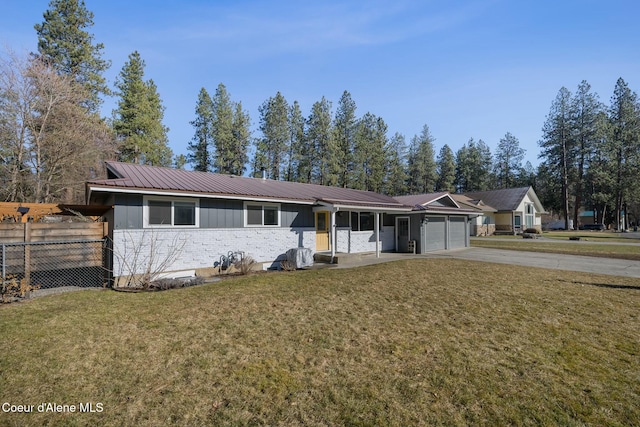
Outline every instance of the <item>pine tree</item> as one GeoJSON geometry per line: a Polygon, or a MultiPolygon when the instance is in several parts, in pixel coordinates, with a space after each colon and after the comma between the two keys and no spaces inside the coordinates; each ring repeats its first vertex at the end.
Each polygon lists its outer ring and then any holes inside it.
{"type": "Polygon", "coordinates": [[[433,143],[435,140],[430,133],[428,126],[424,124],[421,134],[413,137],[410,144],[408,162],[408,172],[409,176],[408,183],[408,190],[410,194],[430,193],[434,191],[436,183],[437,177],[433,143]]]}
{"type": "Polygon", "coordinates": [[[404,135],[396,132],[389,141],[387,149],[387,168],[384,186],[384,193],[391,196],[407,195],[407,183],[406,152],[407,149],[404,135]]]}
{"type": "Polygon", "coordinates": [[[120,152],[119,156],[121,161],[143,164],[165,166],[172,166],[172,152],[168,145],[167,128],[162,124],[164,109],[155,84],[152,80],[144,81],[144,62],[136,50],[129,57],[129,61],[124,65],[116,82],[119,98],[118,107],[114,112],[113,126],[120,144],[120,152]]]}
{"type": "Polygon", "coordinates": [[[624,228],[626,224],[622,224],[622,213],[629,198],[634,196],[631,190],[640,177],[640,163],[639,159],[640,145],[640,110],[636,93],[631,91],[625,81],[621,78],[617,81],[610,105],[609,116],[610,127],[609,144],[614,176],[614,191],[616,227],[624,228]]]}
{"type": "Polygon", "coordinates": [[[305,120],[302,114],[298,101],[294,101],[290,109],[289,114],[290,148],[288,159],[288,167],[287,174],[285,178],[287,181],[306,182],[311,182],[311,157],[308,151],[309,146],[306,142],[305,137],[305,120]]]}
{"type": "Polygon", "coordinates": [[[446,143],[440,150],[436,163],[436,167],[438,176],[436,184],[436,191],[440,191],[455,192],[455,185],[456,171],[455,158],[453,152],[449,146],[446,143]]]}
{"type": "MultiPolygon", "coordinates": [[[[287,101],[281,93],[277,92],[276,96],[268,99],[259,107],[260,117],[260,130],[263,136],[257,141],[256,154],[260,160],[260,164],[255,166],[265,170],[268,178],[278,180],[286,173],[287,160],[285,158],[288,152],[289,140],[290,137],[288,123],[288,117],[289,107],[287,101]]],[[[254,170],[254,173],[260,172],[254,170]]]]}
{"type": "Polygon", "coordinates": [[[592,157],[602,131],[602,114],[603,109],[602,105],[598,100],[598,95],[591,92],[591,88],[589,84],[583,80],[578,87],[577,91],[572,100],[571,111],[573,115],[572,122],[573,137],[575,140],[575,153],[573,162],[575,171],[574,184],[574,192],[573,217],[574,225],[578,226],[579,213],[582,206],[585,186],[586,173],[589,167],[589,159],[592,157]]]}
{"type": "Polygon", "coordinates": [[[331,103],[323,96],[321,100],[314,103],[307,121],[307,132],[305,137],[312,162],[311,166],[312,182],[324,185],[335,185],[337,182],[337,176],[331,175],[330,164],[332,164],[331,156],[336,153],[332,144],[331,129],[332,125],[331,120],[331,103]]]}
{"type": "Polygon", "coordinates": [[[196,108],[196,118],[189,123],[195,128],[195,133],[192,140],[187,147],[190,152],[187,158],[188,162],[192,165],[195,171],[209,172],[212,171],[212,153],[214,136],[213,135],[213,101],[204,87],[199,92],[196,108]]]}
{"type": "Polygon", "coordinates": [[[572,158],[575,153],[575,141],[573,138],[572,122],[573,116],[571,101],[571,94],[568,89],[562,87],[553,102],[548,116],[543,128],[543,138],[540,144],[542,150],[540,157],[544,158],[548,169],[550,173],[555,174],[556,179],[560,182],[561,188],[562,211],[565,224],[565,229],[569,230],[569,177],[573,170],[572,158]]]}
{"type": "Polygon", "coordinates": [[[244,110],[241,102],[236,102],[233,115],[232,132],[233,139],[229,151],[230,156],[226,163],[225,173],[241,176],[244,173],[248,159],[247,151],[250,143],[251,133],[250,129],[251,123],[249,113],[244,110]]]}
{"type": "Polygon", "coordinates": [[[456,191],[460,192],[485,191],[493,188],[491,168],[493,163],[491,152],[488,146],[481,140],[476,143],[472,137],[464,146],[460,148],[456,154],[456,177],[455,181],[456,191]]]}
{"type": "Polygon", "coordinates": [[[377,192],[381,192],[382,190],[385,177],[387,141],[387,126],[383,119],[367,112],[358,122],[355,138],[354,163],[354,176],[352,188],[377,192]]]}
{"type": "Polygon", "coordinates": [[[101,55],[104,48],[103,43],[93,44],[93,35],[85,30],[92,27],[94,14],[87,9],[83,0],[50,0],[49,9],[43,13],[44,21],[34,26],[38,36],[38,52],[36,56],[51,66],[61,74],[71,76],[73,80],[82,85],[87,94],[82,104],[91,112],[98,112],[101,102],[100,95],[106,95],[110,93],[103,74],[110,66],[110,62],[102,59],[101,55]]]}
{"type": "Polygon", "coordinates": [[[510,133],[508,131],[503,138],[499,142],[495,157],[496,161],[496,176],[499,188],[509,188],[514,185],[518,171],[521,169],[524,156],[525,150],[520,147],[518,139],[510,133]]]}
{"type": "Polygon", "coordinates": [[[222,173],[229,173],[233,169],[238,169],[231,166],[235,160],[236,150],[233,132],[233,119],[234,113],[233,104],[229,94],[224,84],[220,83],[217,88],[212,100],[212,124],[213,144],[215,148],[214,160],[213,163],[215,172],[222,173]]]}
{"type": "Polygon", "coordinates": [[[334,162],[331,165],[331,175],[337,176],[337,185],[345,188],[349,186],[349,179],[350,171],[353,165],[353,155],[355,144],[355,135],[357,122],[356,113],[356,105],[349,92],[345,90],[338,103],[333,124],[333,135],[336,153],[333,157],[334,162]]]}

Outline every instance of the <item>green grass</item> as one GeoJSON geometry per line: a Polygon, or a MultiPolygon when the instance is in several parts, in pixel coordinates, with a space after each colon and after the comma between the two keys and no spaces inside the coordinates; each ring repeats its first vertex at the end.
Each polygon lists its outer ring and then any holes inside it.
{"type": "Polygon", "coordinates": [[[0,414],[0,425],[311,425],[393,426],[422,425],[634,425],[640,420],[640,280],[636,279],[452,260],[420,259],[356,268],[261,274],[197,287],[156,293],[131,294],[108,291],[85,291],[41,298],[25,303],[0,307],[0,330],[3,340],[0,362],[0,401],[25,404],[103,402],[105,411],[95,414],[0,414]]]}
{"type": "Polygon", "coordinates": [[[539,252],[578,255],[633,260],[640,260],[640,245],[623,245],[590,243],[582,241],[552,242],[547,242],[534,239],[524,239],[518,236],[518,239],[512,239],[506,240],[490,238],[477,238],[471,240],[471,246],[476,247],[539,252]]]}
{"type": "Polygon", "coordinates": [[[583,240],[598,242],[607,242],[630,243],[640,243],[640,240],[627,238],[622,237],[620,233],[607,231],[585,231],[580,230],[576,231],[554,231],[544,232],[543,235],[546,238],[561,240],[567,240],[571,237],[579,237],[583,240]]]}

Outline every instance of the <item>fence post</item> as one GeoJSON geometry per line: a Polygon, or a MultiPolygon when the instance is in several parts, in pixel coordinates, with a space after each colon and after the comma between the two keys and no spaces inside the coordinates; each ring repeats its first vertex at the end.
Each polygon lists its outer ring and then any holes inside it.
{"type": "MultiPolygon", "coordinates": [[[[31,262],[31,248],[29,244],[25,244],[24,251],[24,276],[25,284],[28,285],[30,284],[31,262]]],[[[27,243],[31,241],[31,223],[24,223],[24,242],[27,243]]]]}
{"type": "Polygon", "coordinates": [[[3,242],[2,247],[2,280],[4,284],[4,282],[6,278],[6,246],[3,242]]]}

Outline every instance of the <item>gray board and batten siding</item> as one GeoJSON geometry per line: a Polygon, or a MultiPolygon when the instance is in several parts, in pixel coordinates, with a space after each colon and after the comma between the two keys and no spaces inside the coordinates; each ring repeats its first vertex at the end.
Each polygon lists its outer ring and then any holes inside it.
{"type": "MultiPolygon", "coordinates": [[[[212,229],[219,228],[244,228],[244,202],[240,200],[199,198],[200,228],[212,229]]],[[[143,196],[138,194],[116,194],[114,202],[114,229],[143,229],[143,196]]],[[[314,227],[314,218],[311,206],[290,204],[281,204],[281,227],[314,227]]]]}

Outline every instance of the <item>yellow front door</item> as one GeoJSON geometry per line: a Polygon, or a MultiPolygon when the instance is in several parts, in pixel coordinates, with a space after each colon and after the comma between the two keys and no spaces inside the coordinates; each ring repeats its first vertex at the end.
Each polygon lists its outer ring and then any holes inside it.
{"type": "Polygon", "coordinates": [[[329,216],[327,211],[319,211],[315,213],[316,235],[316,251],[327,251],[330,249],[329,242],[329,216]]]}

